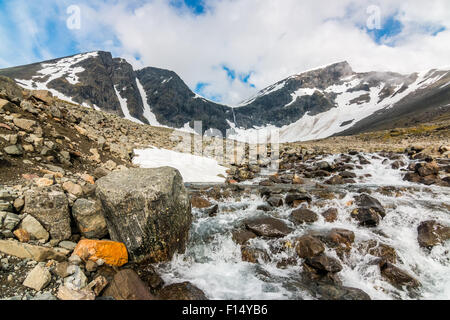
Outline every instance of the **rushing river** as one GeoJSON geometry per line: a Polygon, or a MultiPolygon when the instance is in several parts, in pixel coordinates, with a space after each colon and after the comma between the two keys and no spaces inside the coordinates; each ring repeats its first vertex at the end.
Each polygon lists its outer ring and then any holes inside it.
{"type": "MultiPolygon", "coordinates": [[[[293,209],[288,207],[275,208],[269,215],[282,219],[295,230],[283,240],[292,240],[308,232],[334,228],[348,229],[355,233],[355,242],[348,257],[340,260],[343,270],[338,274],[344,286],[362,289],[373,299],[450,299],[450,241],[434,247],[431,251],[420,248],[417,239],[417,228],[420,223],[427,220],[436,220],[445,225],[450,225],[450,188],[431,186],[426,186],[402,181],[404,172],[390,168],[392,161],[383,164],[381,159],[372,159],[370,155],[365,155],[372,163],[354,171],[360,178],[367,173],[372,176],[359,179],[357,184],[349,186],[335,186],[331,188],[344,196],[331,200],[319,199],[315,195],[309,208],[317,213],[332,207],[339,209],[338,221],[330,224],[324,221],[323,217],[319,214],[319,221],[309,225],[295,226],[288,218],[293,209]],[[395,248],[398,258],[396,265],[420,281],[422,285],[418,296],[411,296],[407,292],[394,287],[382,277],[378,265],[371,263],[375,257],[358,251],[358,243],[369,239],[376,240],[395,248]],[[372,189],[372,196],[378,199],[386,210],[386,216],[377,228],[360,227],[356,221],[350,217],[350,213],[355,207],[351,202],[361,188],[372,189]],[[379,192],[379,187],[388,187],[404,188],[400,194],[389,196],[379,192]]],[[[275,250],[280,244],[280,239],[270,240],[257,238],[250,240],[252,246],[266,249],[270,254],[271,262],[256,264],[241,261],[241,248],[232,239],[232,231],[239,227],[245,219],[269,214],[257,210],[258,205],[266,203],[255,191],[253,194],[243,197],[237,201],[233,198],[218,202],[219,210],[215,217],[210,217],[193,208],[194,220],[191,230],[190,241],[185,254],[176,256],[170,263],[161,265],[159,269],[162,277],[168,283],[190,281],[204,291],[209,299],[314,299],[311,295],[299,285],[302,267],[300,257],[296,265],[281,269],[276,266],[283,259],[295,257],[295,249],[275,250]]],[[[325,254],[340,259],[332,249],[327,249],[325,254]]],[[[327,157],[323,159],[332,162],[335,157],[327,157]]]]}

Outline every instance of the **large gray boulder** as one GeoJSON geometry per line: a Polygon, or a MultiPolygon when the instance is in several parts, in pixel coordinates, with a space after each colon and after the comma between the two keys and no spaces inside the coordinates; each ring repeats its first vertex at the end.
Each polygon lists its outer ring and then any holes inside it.
{"type": "Polygon", "coordinates": [[[126,246],[131,259],[137,261],[147,260],[151,262],[169,261],[176,252],[184,253],[192,220],[191,206],[187,192],[184,186],[182,178],[178,170],[168,167],[162,167],[153,169],[132,169],[114,172],[98,180],[96,190],[97,198],[101,201],[109,232],[112,240],[123,242],[126,246]]]}
{"type": "Polygon", "coordinates": [[[28,213],[39,221],[50,234],[52,239],[63,240],[70,238],[71,234],[70,217],[68,200],[65,194],[62,190],[50,188],[37,188],[25,192],[25,202],[24,213],[28,213]]]}

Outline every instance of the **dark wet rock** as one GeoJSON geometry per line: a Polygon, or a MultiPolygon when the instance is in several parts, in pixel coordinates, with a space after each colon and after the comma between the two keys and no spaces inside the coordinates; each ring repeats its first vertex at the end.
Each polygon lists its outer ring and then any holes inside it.
{"type": "Polygon", "coordinates": [[[273,207],[278,207],[283,206],[283,197],[280,195],[271,195],[267,200],[268,204],[272,206],[273,207]]]}
{"type": "Polygon", "coordinates": [[[308,258],[313,257],[319,255],[324,252],[325,248],[322,242],[317,238],[313,236],[309,235],[306,235],[296,239],[295,244],[295,249],[297,253],[300,258],[308,258]]]}
{"type": "Polygon", "coordinates": [[[133,260],[138,261],[147,259],[153,262],[169,261],[176,252],[183,253],[185,249],[192,220],[190,201],[181,176],[178,170],[168,167],[152,169],[132,169],[114,172],[98,180],[97,184],[96,195],[100,199],[110,235],[112,240],[122,242],[126,245],[129,255],[133,260]]]}
{"type": "Polygon", "coordinates": [[[281,220],[269,217],[264,217],[258,218],[249,219],[244,222],[247,229],[259,236],[273,238],[278,238],[283,237],[292,232],[292,229],[290,228],[281,220]]]}
{"type": "Polygon", "coordinates": [[[344,178],[355,178],[358,176],[355,173],[347,171],[342,171],[344,172],[340,172],[339,175],[344,178]]]}
{"type": "Polygon", "coordinates": [[[405,163],[402,161],[397,160],[395,161],[391,164],[391,168],[394,169],[399,169],[405,166],[405,163]]]}
{"type": "Polygon", "coordinates": [[[316,213],[308,209],[304,208],[300,208],[295,210],[291,213],[290,218],[293,222],[300,224],[307,223],[312,223],[317,221],[319,217],[316,213]]]}
{"type": "Polygon", "coordinates": [[[358,155],[359,163],[362,165],[366,165],[371,164],[371,162],[361,155],[358,155]]]}
{"type": "Polygon", "coordinates": [[[320,170],[332,171],[334,168],[335,167],[331,165],[331,164],[326,161],[320,161],[315,164],[316,167],[320,170]]]}
{"type": "Polygon", "coordinates": [[[305,263],[315,269],[322,273],[336,273],[341,271],[342,270],[342,266],[338,260],[334,258],[328,256],[322,253],[320,255],[307,258],[306,257],[305,263]]]}
{"type": "Polygon", "coordinates": [[[137,273],[141,280],[149,286],[151,292],[154,293],[161,289],[164,285],[164,280],[161,278],[152,265],[145,263],[141,264],[139,264],[136,269],[137,273]]]}
{"type": "Polygon", "coordinates": [[[124,269],[115,274],[113,280],[110,284],[106,289],[103,296],[107,296],[112,297],[116,300],[154,300],[156,299],[150,292],[148,287],[143,282],[139,277],[136,272],[130,269],[124,269]]]}
{"type": "Polygon", "coordinates": [[[394,264],[397,262],[397,254],[394,248],[390,246],[375,240],[362,241],[358,246],[358,250],[364,254],[369,254],[382,259],[384,261],[394,264]]]}
{"type": "Polygon", "coordinates": [[[257,210],[262,210],[260,211],[268,212],[273,210],[273,207],[269,205],[265,204],[261,204],[263,205],[259,205],[257,208],[257,210]]]}
{"type": "Polygon", "coordinates": [[[210,217],[212,217],[216,216],[216,213],[217,215],[219,209],[219,205],[217,204],[216,204],[208,208],[205,208],[203,211],[203,212],[210,217]]]}
{"type": "Polygon", "coordinates": [[[333,249],[340,258],[344,257],[346,255],[350,252],[355,239],[355,235],[352,231],[344,229],[335,228],[327,231],[314,234],[316,236],[324,243],[329,247],[333,249]]]}
{"type": "Polygon", "coordinates": [[[261,186],[273,186],[274,184],[275,183],[269,180],[262,180],[264,181],[260,181],[259,184],[261,186]]]}
{"type": "Polygon", "coordinates": [[[292,193],[288,193],[285,198],[285,201],[287,205],[292,206],[296,201],[299,202],[304,202],[302,201],[311,202],[312,200],[312,199],[310,195],[306,193],[294,192],[290,192],[292,193]]]}
{"type": "Polygon", "coordinates": [[[204,292],[189,282],[185,282],[181,283],[173,284],[167,286],[160,290],[159,295],[159,299],[166,300],[208,300],[204,292]]]}
{"type": "Polygon", "coordinates": [[[354,218],[360,222],[358,223],[362,226],[369,227],[375,227],[379,225],[380,221],[380,216],[374,209],[368,208],[358,208],[353,210],[351,214],[353,218],[354,218]]]}
{"type": "Polygon", "coordinates": [[[420,282],[405,271],[386,261],[381,261],[379,267],[380,265],[380,270],[383,277],[393,285],[399,288],[405,287],[408,289],[413,289],[417,288],[421,286],[420,282]]]}
{"type": "Polygon", "coordinates": [[[445,241],[450,239],[450,227],[445,226],[441,224],[436,221],[430,220],[432,221],[427,221],[423,222],[419,225],[417,229],[418,233],[418,242],[421,247],[430,248],[436,245],[441,244],[445,241]]]}
{"type": "Polygon", "coordinates": [[[366,194],[362,194],[359,196],[355,197],[356,203],[360,208],[368,208],[372,209],[376,212],[382,217],[383,217],[387,214],[386,213],[384,208],[378,200],[366,194]]]}
{"type": "Polygon", "coordinates": [[[323,300],[371,300],[370,296],[366,293],[360,289],[356,288],[348,287],[340,285],[330,284],[325,283],[321,284],[318,284],[315,291],[322,301],[323,300]]]}
{"type": "Polygon", "coordinates": [[[192,196],[191,199],[191,204],[193,208],[197,208],[201,209],[206,208],[213,206],[213,204],[209,201],[201,197],[197,196],[192,196]]]}
{"type": "Polygon", "coordinates": [[[343,245],[344,246],[348,248],[350,248],[354,242],[355,240],[355,236],[354,232],[350,230],[337,228],[334,228],[324,233],[320,236],[320,239],[325,243],[331,247],[335,247],[343,245]]]}
{"type": "Polygon", "coordinates": [[[246,169],[243,168],[238,170],[238,173],[236,178],[240,181],[250,180],[254,178],[254,173],[246,169]]]}
{"type": "Polygon", "coordinates": [[[264,187],[260,189],[260,193],[261,197],[267,197],[267,198],[271,196],[272,195],[277,195],[281,194],[283,190],[280,188],[268,187],[264,187]]]}
{"type": "Polygon", "coordinates": [[[339,175],[336,175],[326,181],[325,182],[326,184],[333,185],[344,184],[344,182],[343,178],[339,175]]]}
{"type": "Polygon", "coordinates": [[[419,174],[412,172],[407,172],[404,177],[403,180],[415,183],[420,183],[421,179],[422,179],[419,174]]]}
{"type": "Polygon", "coordinates": [[[248,230],[237,230],[232,233],[232,238],[237,244],[242,245],[243,245],[253,238],[256,238],[257,236],[256,234],[248,230]]]}
{"type": "Polygon", "coordinates": [[[266,251],[262,249],[250,247],[248,246],[242,246],[241,249],[241,255],[242,261],[244,261],[252,263],[258,263],[261,261],[265,262],[269,262],[271,260],[270,257],[266,251]]]}
{"type": "Polygon", "coordinates": [[[324,217],[324,218],[326,222],[331,222],[329,223],[336,221],[338,216],[338,210],[335,208],[330,208],[320,214],[324,217]]]}
{"type": "Polygon", "coordinates": [[[328,177],[332,174],[330,172],[323,170],[318,170],[310,172],[305,172],[305,174],[304,174],[306,178],[313,178],[324,177],[328,177]]]}
{"type": "Polygon", "coordinates": [[[420,163],[415,166],[415,172],[419,174],[422,178],[423,177],[434,175],[437,175],[439,172],[439,167],[437,163],[436,162],[432,162],[430,163],[420,163]]]}

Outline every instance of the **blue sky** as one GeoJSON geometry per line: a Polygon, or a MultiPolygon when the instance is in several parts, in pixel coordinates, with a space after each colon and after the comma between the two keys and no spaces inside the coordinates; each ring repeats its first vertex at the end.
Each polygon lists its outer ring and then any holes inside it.
{"type": "Polygon", "coordinates": [[[286,0],[282,1],[240,0],[135,0],[128,1],[108,0],[48,0],[38,1],[16,0],[0,0],[0,68],[36,62],[92,50],[104,50],[125,58],[137,68],[151,65],[176,71],[195,92],[215,101],[233,104],[245,99],[264,87],[292,74],[324,64],[347,59],[357,71],[365,71],[383,69],[401,72],[410,72],[429,67],[449,64],[449,39],[450,6],[448,0],[415,1],[385,0],[340,1],[286,0]],[[68,30],[66,23],[68,17],[67,8],[74,3],[81,8],[81,30],[68,30]],[[375,29],[366,27],[367,9],[375,3],[380,11],[380,27],[375,29]]]}

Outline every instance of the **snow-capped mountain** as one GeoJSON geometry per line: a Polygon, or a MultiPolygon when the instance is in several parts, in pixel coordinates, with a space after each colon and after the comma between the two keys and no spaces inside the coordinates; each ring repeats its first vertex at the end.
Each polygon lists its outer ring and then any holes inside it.
{"type": "Polygon", "coordinates": [[[212,102],[193,93],[175,72],[151,67],[136,70],[124,59],[112,57],[111,53],[99,51],[18,67],[0,70],[0,74],[13,78],[20,85],[28,89],[47,89],[61,99],[114,113],[136,122],[187,130],[192,130],[194,121],[202,121],[204,131],[213,128],[220,130],[224,135],[228,129],[234,139],[253,141],[265,135],[268,129],[279,129],[281,143],[317,139],[339,134],[352,134],[375,129],[414,124],[425,121],[450,110],[450,68],[405,75],[389,72],[355,73],[347,62],[341,62],[294,75],[262,90],[254,97],[233,108],[212,102]]]}

